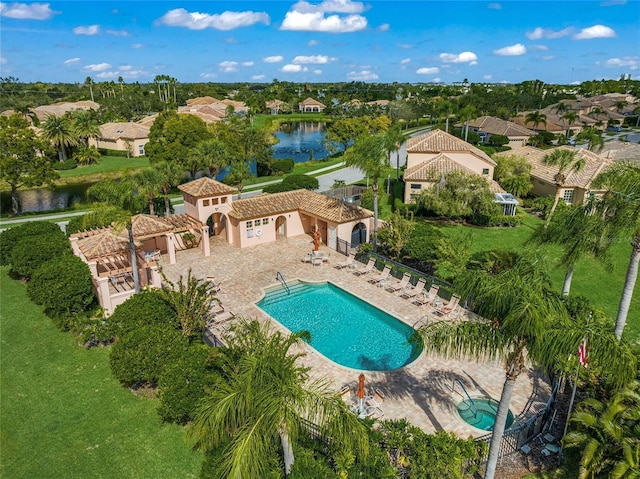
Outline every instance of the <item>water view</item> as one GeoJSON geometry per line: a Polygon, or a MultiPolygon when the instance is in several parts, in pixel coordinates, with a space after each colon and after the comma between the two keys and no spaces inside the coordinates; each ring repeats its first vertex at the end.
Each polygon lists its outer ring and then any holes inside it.
{"type": "Polygon", "coordinates": [[[314,160],[323,159],[330,155],[324,145],[324,140],[325,134],[324,130],[326,122],[293,122],[280,124],[280,131],[274,132],[274,136],[279,140],[278,144],[273,146],[273,157],[278,159],[291,158],[297,163],[305,162],[309,160],[312,153],[314,160]]]}

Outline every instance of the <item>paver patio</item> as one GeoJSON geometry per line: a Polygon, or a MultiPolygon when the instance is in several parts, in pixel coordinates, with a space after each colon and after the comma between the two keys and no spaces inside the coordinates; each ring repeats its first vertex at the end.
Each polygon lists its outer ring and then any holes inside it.
{"type": "MultiPolygon", "coordinates": [[[[309,236],[300,236],[243,249],[228,245],[221,237],[211,237],[211,257],[203,257],[199,248],[178,252],[176,264],[172,265],[163,257],[161,262],[163,273],[174,283],[191,268],[192,275],[201,278],[212,276],[222,281],[222,290],[218,296],[226,308],[241,316],[271,322],[280,329],[288,331],[255,305],[263,296],[265,287],[277,285],[276,275],[278,271],[289,281],[296,279],[307,281],[330,281],[412,326],[417,321],[425,316],[426,310],[367,282],[367,276],[357,278],[348,267],[338,271],[333,265],[345,261],[345,256],[321,246],[322,251],[329,256],[329,261],[320,266],[302,262],[302,258],[313,249],[313,239],[309,236]]],[[[416,361],[400,369],[391,371],[365,371],[366,387],[370,390],[377,388],[385,392],[383,407],[386,418],[397,419],[404,418],[428,432],[444,429],[464,437],[471,436],[477,437],[487,433],[469,426],[457,415],[456,404],[464,399],[458,387],[453,394],[451,390],[454,379],[460,379],[471,396],[489,396],[499,401],[505,375],[501,363],[446,360],[436,356],[429,356],[423,353],[416,361]]],[[[517,380],[511,404],[513,415],[533,413],[540,409],[549,397],[550,389],[545,379],[531,369],[517,380]]],[[[337,365],[304,343],[307,354],[302,361],[311,368],[311,375],[325,377],[334,383],[337,392],[343,384],[349,384],[352,390],[357,389],[357,379],[361,371],[337,365]]]]}

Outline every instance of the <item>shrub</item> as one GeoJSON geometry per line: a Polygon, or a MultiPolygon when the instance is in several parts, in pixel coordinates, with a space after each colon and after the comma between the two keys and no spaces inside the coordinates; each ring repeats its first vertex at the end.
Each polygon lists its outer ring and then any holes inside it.
{"type": "Polygon", "coordinates": [[[372,189],[368,189],[363,192],[361,196],[360,205],[361,207],[366,209],[373,210],[374,204],[374,198],[373,191],[372,189]]]}
{"type": "Polygon", "coordinates": [[[188,340],[172,327],[164,325],[143,324],[121,336],[112,347],[110,358],[110,364],[113,375],[124,385],[129,386],[139,383],[146,383],[154,385],[167,366],[177,361],[188,346],[188,340]]]}
{"type": "Polygon", "coordinates": [[[53,316],[67,315],[84,311],[94,300],[94,296],[91,273],[87,265],[78,257],[71,255],[65,255],[51,259],[43,264],[35,270],[27,287],[27,292],[30,298],[37,304],[42,305],[47,313],[53,316]]]}
{"type": "Polygon", "coordinates": [[[271,193],[301,189],[305,189],[316,190],[319,186],[318,179],[307,175],[291,175],[284,178],[282,182],[265,187],[263,191],[271,193]]]}
{"type": "Polygon", "coordinates": [[[507,136],[503,135],[495,134],[491,134],[493,135],[490,135],[488,143],[492,146],[500,147],[503,146],[508,145],[509,141],[509,139],[507,136]]]}
{"type": "Polygon", "coordinates": [[[72,250],[69,241],[60,230],[58,234],[54,234],[35,236],[29,236],[22,239],[17,243],[13,249],[11,259],[12,272],[26,278],[30,278],[39,267],[44,263],[52,259],[72,255],[72,250]]]}
{"type": "Polygon", "coordinates": [[[15,246],[20,240],[29,236],[36,236],[62,233],[57,224],[45,221],[32,221],[6,230],[0,234],[0,265],[7,265],[11,263],[11,259],[12,251],[15,246]]]}
{"type": "Polygon", "coordinates": [[[89,212],[85,215],[73,217],[67,225],[66,230],[67,235],[91,229],[103,228],[109,226],[116,218],[118,214],[115,209],[107,214],[104,212],[89,212]]]}
{"type": "Polygon", "coordinates": [[[129,157],[131,156],[130,152],[119,150],[115,150],[100,148],[98,148],[98,152],[103,156],[124,157],[129,157]]]}
{"type": "Polygon", "coordinates": [[[53,165],[54,169],[59,171],[75,169],[78,165],[77,160],[74,158],[70,158],[66,160],[61,162],[54,162],[53,165]]]}
{"type": "Polygon", "coordinates": [[[142,290],[139,294],[134,295],[122,304],[116,307],[115,311],[108,319],[108,323],[112,332],[115,336],[119,336],[141,327],[148,325],[173,327],[177,330],[178,325],[176,313],[172,308],[165,300],[161,291],[153,289],[142,290]]]}
{"type": "Polygon", "coordinates": [[[294,166],[294,160],[290,158],[284,159],[274,159],[272,162],[272,169],[274,173],[289,173],[293,170],[294,166]]]}

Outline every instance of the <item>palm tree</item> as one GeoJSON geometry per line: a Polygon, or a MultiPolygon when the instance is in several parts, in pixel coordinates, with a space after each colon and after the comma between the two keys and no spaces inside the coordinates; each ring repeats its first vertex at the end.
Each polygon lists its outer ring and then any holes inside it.
{"type": "Polygon", "coordinates": [[[469,121],[477,118],[477,111],[474,105],[469,104],[460,110],[458,115],[460,120],[464,122],[465,126],[465,134],[464,139],[466,142],[468,138],[469,126],[469,121]]]}
{"type": "Polygon", "coordinates": [[[602,137],[601,133],[597,128],[591,127],[585,127],[576,137],[577,140],[587,140],[588,144],[588,150],[593,151],[599,151],[604,145],[604,140],[602,137]]]}
{"type": "Polygon", "coordinates": [[[568,107],[566,103],[560,102],[556,105],[555,106],[555,113],[558,115],[566,113],[568,111],[568,107]]]}
{"type": "Polygon", "coordinates": [[[525,125],[533,124],[533,129],[537,131],[538,125],[542,124],[546,126],[547,122],[547,118],[546,114],[541,113],[538,111],[533,111],[526,114],[525,119],[525,125]]]}
{"type": "Polygon", "coordinates": [[[569,420],[577,429],[567,434],[563,440],[563,446],[567,448],[578,448],[581,452],[579,479],[597,477],[627,478],[631,479],[640,477],[640,384],[636,380],[605,403],[593,398],[588,399],[579,404],[576,411],[569,420]]]}
{"type": "Polygon", "coordinates": [[[42,137],[49,141],[54,147],[57,150],[59,159],[62,162],[67,159],[67,149],[78,145],[78,140],[76,136],[73,132],[69,117],[65,116],[57,116],[49,113],[42,125],[42,137]]]}
{"type": "Polygon", "coordinates": [[[630,237],[632,249],[631,255],[616,319],[615,331],[616,337],[621,338],[626,321],[638,273],[638,267],[640,260],[640,166],[629,162],[616,162],[610,166],[593,181],[594,188],[602,188],[607,191],[603,196],[601,205],[607,216],[610,237],[630,237]]]}
{"type": "Polygon", "coordinates": [[[170,216],[170,204],[169,193],[172,187],[177,185],[184,176],[184,172],[177,163],[168,161],[162,161],[153,165],[160,176],[161,180],[161,184],[160,188],[164,196],[165,210],[165,217],[170,216]]]}
{"type": "Polygon", "coordinates": [[[132,177],[133,183],[138,193],[146,198],[151,216],[155,214],[154,207],[154,200],[158,193],[162,188],[164,180],[159,172],[154,167],[148,167],[136,172],[132,177]]]}
{"type": "Polygon", "coordinates": [[[615,107],[617,112],[620,113],[621,113],[628,104],[628,102],[624,100],[619,100],[614,103],[614,107],[615,107]]]}
{"type": "Polygon", "coordinates": [[[241,196],[244,185],[245,180],[251,177],[251,172],[249,167],[246,161],[242,160],[236,160],[231,163],[229,172],[224,179],[225,183],[235,186],[238,191],[238,199],[241,199],[241,196]]]}
{"type": "Polygon", "coordinates": [[[79,165],[85,166],[97,163],[100,159],[100,154],[95,146],[82,146],[75,152],[74,157],[79,165]]]}
{"type": "Polygon", "coordinates": [[[88,146],[90,138],[98,138],[101,134],[99,125],[94,113],[90,110],[76,110],[72,116],[72,129],[77,138],[84,140],[85,145],[88,146]]]}
{"type": "Polygon", "coordinates": [[[191,150],[188,162],[191,172],[192,179],[195,178],[195,173],[200,169],[205,167],[209,169],[210,177],[214,179],[218,172],[229,166],[229,154],[225,145],[221,140],[215,139],[211,139],[200,142],[191,150]]]}
{"type": "Polygon", "coordinates": [[[93,79],[89,76],[87,77],[86,78],[84,84],[89,86],[90,90],[91,101],[94,102],[94,96],[92,87],[94,82],[93,83],[93,79]]]}
{"type": "Polygon", "coordinates": [[[404,140],[404,136],[402,132],[400,124],[396,124],[389,128],[385,134],[385,149],[389,157],[394,150],[396,153],[396,179],[400,178],[399,177],[399,159],[400,149],[402,144],[404,140]]]}
{"type": "Polygon", "coordinates": [[[222,446],[223,450],[216,472],[218,477],[231,478],[268,477],[271,459],[275,453],[283,457],[285,475],[288,475],[294,462],[293,446],[299,437],[308,436],[307,421],[317,424],[324,435],[332,440],[332,447],[340,447],[362,458],[369,453],[365,427],[350,411],[325,379],[310,380],[308,369],[297,362],[305,353],[291,353],[292,348],[297,347],[302,339],[309,339],[308,331],[287,336],[279,332],[273,332],[269,324],[241,319],[232,328],[234,334],[229,339],[229,348],[224,367],[228,377],[210,390],[197,409],[194,420],[188,430],[188,435],[198,450],[209,451],[222,446]]]}
{"type": "Polygon", "coordinates": [[[123,88],[124,80],[122,76],[119,76],[118,79],[118,83],[120,84],[121,94],[121,98],[123,98],[123,88]]]}
{"type": "MultiPolygon", "coordinates": [[[[518,376],[524,371],[527,359],[536,361],[547,370],[555,368],[557,360],[575,352],[586,334],[591,334],[585,328],[570,321],[565,308],[559,297],[550,292],[551,282],[544,268],[543,258],[500,251],[493,260],[487,262],[481,270],[470,269],[463,273],[455,285],[462,297],[471,300],[476,312],[482,317],[478,320],[457,322],[441,321],[429,324],[419,330],[426,351],[454,358],[503,359],[505,366],[505,380],[496,415],[484,479],[493,479],[496,467],[510,402],[518,376]]],[[[628,380],[634,374],[635,358],[628,348],[621,348],[619,342],[613,340],[613,335],[594,334],[588,338],[599,354],[593,356],[593,361],[612,368],[611,376],[619,383],[628,380]]]]}
{"type": "Polygon", "coordinates": [[[438,111],[442,117],[443,115],[445,119],[445,130],[448,134],[449,119],[455,112],[455,106],[451,101],[445,100],[439,103],[438,107],[438,111]]]}
{"type": "Polygon", "coordinates": [[[374,252],[377,250],[377,240],[376,240],[378,225],[378,184],[379,180],[384,174],[388,167],[387,152],[385,148],[385,137],[382,135],[368,136],[364,135],[355,139],[354,144],[349,148],[345,154],[345,164],[349,167],[355,167],[361,170],[367,177],[371,177],[372,181],[374,217],[373,237],[372,240],[374,252]]]}
{"type": "Polygon", "coordinates": [[[552,166],[557,166],[558,170],[554,176],[554,180],[556,188],[554,202],[547,218],[546,224],[548,225],[558,204],[564,184],[566,180],[566,176],[565,172],[570,171],[574,171],[579,172],[585,167],[585,159],[581,157],[576,158],[576,152],[572,150],[564,148],[556,148],[554,151],[546,155],[543,159],[543,163],[552,166]]]}
{"type": "Polygon", "coordinates": [[[567,122],[566,139],[570,138],[571,132],[570,128],[572,124],[574,124],[578,117],[578,115],[574,112],[569,111],[562,116],[562,119],[566,121],[567,122]]]}

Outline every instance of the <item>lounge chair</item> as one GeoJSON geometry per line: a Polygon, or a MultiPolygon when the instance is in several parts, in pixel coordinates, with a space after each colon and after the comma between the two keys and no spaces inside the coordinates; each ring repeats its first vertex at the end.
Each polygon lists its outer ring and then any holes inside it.
{"type": "Polygon", "coordinates": [[[343,400],[348,406],[352,406],[352,403],[350,386],[346,385],[342,387],[340,391],[340,395],[343,400]]]}
{"type": "Polygon", "coordinates": [[[411,274],[409,273],[404,273],[402,279],[398,282],[394,284],[386,286],[386,291],[394,293],[403,289],[408,285],[411,278],[411,274]]]}
{"type": "Polygon", "coordinates": [[[383,392],[377,389],[374,390],[374,394],[373,396],[369,396],[365,399],[365,403],[367,406],[380,407],[381,407],[385,396],[383,392]]]}
{"type": "Polygon", "coordinates": [[[424,291],[424,295],[413,300],[413,303],[421,306],[429,304],[433,302],[436,298],[439,290],[439,286],[435,284],[432,284],[428,292],[424,291]]]}
{"type": "Polygon", "coordinates": [[[426,283],[426,279],[422,278],[418,281],[415,287],[405,290],[399,296],[405,299],[411,299],[416,297],[416,296],[424,291],[424,287],[426,283]]]}
{"type": "Polygon", "coordinates": [[[441,307],[440,312],[441,310],[441,315],[448,315],[458,308],[460,297],[459,295],[455,294],[454,294],[451,299],[445,306],[441,307]]]}
{"type": "Polygon", "coordinates": [[[224,311],[220,313],[215,315],[214,315],[211,321],[212,323],[217,324],[225,322],[230,320],[234,318],[235,316],[234,312],[228,311],[224,311]]]}
{"type": "Polygon", "coordinates": [[[353,252],[349,254],[347,258],[344,262],[338,263],[334,266],[337,269],[342,269],[350,266],[354,263],[355,259],[355,252],[354,254],[353,252]]]}
{"type": "Polygon", "coordinates": [[[379,274],[369,279],[368,280],[369,283],[376,284],[380,283],[381,281],[385,281],[386,279],[389,275],[391,268],[392,267],[388,265],[384,267],[383,271],[379,274]]]}
{"type": "Polygon", "coordinates": [[[370,258],[367,264],[364,268],[354,271],[354,274],[358,276],[367,274],[371,272],[374,268],[376,260],[375,258],[370,258]]]}
{"type": "Polygon", "coordinates": [[[213,300],[210,306],[209,313],[215,316],[216,315],[221,313],[225,311],[225,309],[221,303],[217,300],[213,300]]]}

